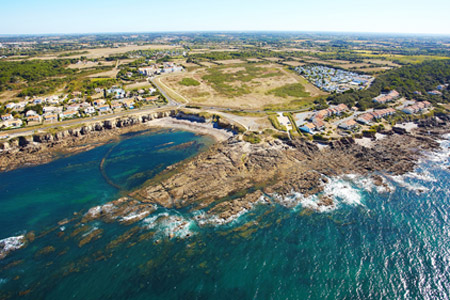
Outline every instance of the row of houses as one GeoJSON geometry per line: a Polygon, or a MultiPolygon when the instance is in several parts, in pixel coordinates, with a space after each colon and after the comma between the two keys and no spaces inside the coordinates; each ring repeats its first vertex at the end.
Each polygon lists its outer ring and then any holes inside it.
{"type": "Polygon", "coordinates": [[[29,110],[25,112],[23,120],[19,118],[15,118],[11,113],[7,113],[0,116],[1,120],[0,124],[0,128],[17,128],[23,126],[23,121],[26,121],[30,125],[38,124],[43,122],[47,123],[51,123],[79,117],[84,113],[86,115],[92,115],[96,113],[102,114],[116,112],[122,110],[123,108],[130,109],[134,109],[136,105],[136,100],[149,103],[159,100],[159,96],[141,97],[139,96],[135,98],[137,99],[131,98],[122,99],[111,101],[109,105],[104,99],[93,100],[92,105],[88,102],[76,103],[64,107],[62,106],[43,106],[43,115],[39,115],[35,110],[29,110]]]}
{"type": "Polygon", "coordinates": [[[386,108],[388,109],[375,110],[372,112],[365,113],[359,116],[356,120],[357,121],[360,123],[367,125],[368,124],[373,120],[376,119],[380,119],[391,115],[395,113],[396,111],[395,109],[391,108],[386,108]]]}
{"type": "Polygon", "coordinates": [[[391,102],[399,98],[400,96],[400,95],[396,90],[392,90],[394,91],[391,91],[387,94],[381,94],[373,99],[373,102],[380,104],[385,104],[389,102],[391,102]]]}
{"type": "Polygon", "coordinates": [[[317,112],[310,118],[310,122],[306,123],[300,127],[298,128],[304,132],[312,134],[316,131],[320,131],[324,129],[325,128],[325,124],[324,120],[325,118],[337,115],[341,115],[343,112],[348,111],[348,109],[347,105],[343,104],[339,104],[339,105],[322,110],[321,110],[317,112]]]}
{"type": "Polygon", "coordinates": [[[413,105],[403,108],[402,111],[408,114],[414,114],[422,112],[425,109],[431,107],[431,103],[427,101],[422,101],[424,102],[419,102],[413,105]]]}
{"type": "Polygon", "coordinates": [[[185,69],[181,66],[175,64],[171,62],[167,62],[160,65],[152,64],[151,66],[143,67],[142,67],[138,69],[139,73],[146,76],[150,76],[164,74],[170,73],[179,72],[183,71],[185,69]]]}
{"type": "Polygon", "coordinates": [[[318,119],[322,119],[336,115],[340,115],[344,112],[349,110],[346,104],[340,104],[334,107],[331,107],[327,109],[321,110],[314,114],[311,120],[318,119]]]}

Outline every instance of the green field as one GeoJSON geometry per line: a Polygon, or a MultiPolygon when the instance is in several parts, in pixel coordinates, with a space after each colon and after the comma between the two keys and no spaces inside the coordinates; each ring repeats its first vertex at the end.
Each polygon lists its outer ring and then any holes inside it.
{"type": "Polygon", "coordinates": [[[257,78],[267,78],[280,76],[282,75],[279,70],[275,70],[261,67],[245,65],[235,65],[236,68],[242,67],[245,69],[232,73],[224,73],[223,69],[229,69],[229,67],[221,67],[209,68],[207,71],[208,75],[201,77],[211,85],[214,90],[221,94],[229,97],[233,97],[248,94],[252,92],[250,87],[245,83],[251,83],[251,81],[257,78]],[[231,84],[239,82],[238,86],[231,84]]]}
{"type": "Polygon", "coordinates": [[[296,83],[292,84],[288,84],[278,88],[272,90],[267,93],[273,95],[284,98],[291,97],[307,97],[311,95],[309,93],[305,91],[305,89],[303,85],[299,83],[296,83]]]}
{"type": "Polygon", "coordinates": [[[178,83],[185,86],[199,86],[200,84],[201,83],[196,80],[191,78],[184,78],[178,83]]]}

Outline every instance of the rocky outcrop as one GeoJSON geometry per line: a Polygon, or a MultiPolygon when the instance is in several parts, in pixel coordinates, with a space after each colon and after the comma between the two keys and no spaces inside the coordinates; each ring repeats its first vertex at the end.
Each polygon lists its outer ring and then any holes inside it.
{"type": "MultiPolygon", "coordinates": [[[[433,139],[420,133],[414,135],[391,132],[389,138],[375,141],[373,148],[367,148],[355,143],[353,137],[329,142],[329,147],[321,151],[313,142],[302,140],[283,141],[273,140],[253,145],[235,138],[216,145],[207,152],[184,164],[168,168],[164,174],[174,174],[170,176],[162,175],[132,195],[145,203],[152,203],[172,208],[190,207],[194,209],[209,208],[208,213],[216,215],[224,221],[227,220],[253,205],[263,195],[276,195],[281,199],[295,192],[308,196],[322,191],[326,177],[352,173],[353,174],[387,173],[397,175],[412,171],[422,151],[435,149],[440,145],[433,139]]],[[[318,206],[334,206],[331,198],[320,198],[318,206]]],[[[377,185],[385,184],[380,178],[375,177],[377,185]]]]}

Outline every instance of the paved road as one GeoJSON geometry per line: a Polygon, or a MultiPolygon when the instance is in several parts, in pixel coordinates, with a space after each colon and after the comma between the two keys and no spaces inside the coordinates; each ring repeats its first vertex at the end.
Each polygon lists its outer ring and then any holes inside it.
{"type": "MultiPolygon", "coordinates": [[[[182,106],[182,104],[176,101],[171,97],[167,94],[166,90],[169,89],[173,92],[176,93],[164,84],[159,80],[159,77],[155,78],[156,77],[149,77],[150,81],[155,85],[162,95],[166,98],[168,102],[168,106],[182,106]]],[[[183,99],[188,100],[183,97],[183,99]]]]}

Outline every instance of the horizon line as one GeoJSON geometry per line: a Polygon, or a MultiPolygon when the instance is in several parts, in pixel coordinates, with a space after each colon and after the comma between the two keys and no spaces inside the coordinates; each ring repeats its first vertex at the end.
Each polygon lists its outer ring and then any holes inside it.
{"type": "Polygon", "coordinates": [[[162,30],[158,31],[126,31],[122,32],[118,31],[102,32],[89,32],[51,33],[0,33],[0,38],[5,37],[20,37],[27,36],[31,37],[38,36],[54,36],[93,35],[110,34],[108,35],[131,34],[165,34],[200,33],[303,33],[326,34],[348,34],[355,35],[360,34],[373,35],[416,36],[450,37],[450,33],[429,33],[407,32],[375,32],[367,31],[369,32],[347,31],[337,31],[329,30],[331,31],[307,30],[303,31],[299,30],[162,30]]]}

